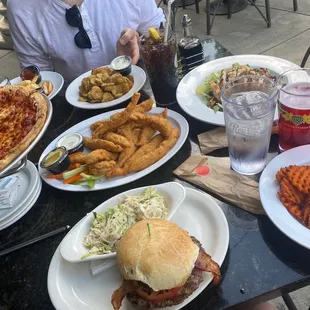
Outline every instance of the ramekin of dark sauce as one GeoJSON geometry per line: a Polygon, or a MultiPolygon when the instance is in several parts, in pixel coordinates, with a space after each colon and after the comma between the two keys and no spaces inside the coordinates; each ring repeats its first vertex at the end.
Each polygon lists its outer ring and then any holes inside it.
{"type": "Polygon", "coordinates": [[[40,75],[40,70],[37,66],[33,65],[31,65],[26,67],[21,71],[20,77],[23,81],[25,80],[29,80],[33,81],[37,76],[37,78],[35,81],[35,83],[39,84],[42,80],[41,73],[40,75]]]}

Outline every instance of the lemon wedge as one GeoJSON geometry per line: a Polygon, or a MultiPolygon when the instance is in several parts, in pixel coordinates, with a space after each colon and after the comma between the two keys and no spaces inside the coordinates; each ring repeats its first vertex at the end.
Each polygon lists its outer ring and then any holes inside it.
{"type": "Polygon", "coordinates": [[[149,28],[149,35],[152,39],[156,40],[160,39],[160,36],[158,32],[155,28],[151,27],[153,28],[149,28]]]}

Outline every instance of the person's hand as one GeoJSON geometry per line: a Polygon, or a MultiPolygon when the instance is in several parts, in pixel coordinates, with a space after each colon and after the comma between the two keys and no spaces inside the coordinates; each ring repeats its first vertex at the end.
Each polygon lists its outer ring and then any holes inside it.
{"type": "Polygon", "coordinates": [[[134,30],[129,28],[125,28],[122,32],[120,37],[117,43],[117,53],[119,56],[122,55],[126,55],[131,57],[132,59],[132,63],[135,64],[138,62],[139,58],[139,51],[138,40],[139,36],[137,32],[134,30]]]}

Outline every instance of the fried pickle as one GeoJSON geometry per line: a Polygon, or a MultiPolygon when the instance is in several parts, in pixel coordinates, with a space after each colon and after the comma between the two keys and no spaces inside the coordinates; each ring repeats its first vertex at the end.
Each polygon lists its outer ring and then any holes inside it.
{"type": "Polygon", "coordinates": [[[129,92],[133,86],[133,77],[128,78],[123,76],[119,73],[113,71],[108,67],[101,67],[92,70],[91,75],[83,79],[79,88],[79,101],[94,103],[98,103],[107,102],[113,100],[122,96],[129,92]]]}
{"type": "Polygon", "coordinates": [[[114,143],[113,142],[101,139],[93,139],[89,137],[84,137],[86,136],[83,137],[84,145],[85,147],[91,150],[104,149],[111,152],[116,153],[122,152],[123,151],[123,147],[114,143]]]}

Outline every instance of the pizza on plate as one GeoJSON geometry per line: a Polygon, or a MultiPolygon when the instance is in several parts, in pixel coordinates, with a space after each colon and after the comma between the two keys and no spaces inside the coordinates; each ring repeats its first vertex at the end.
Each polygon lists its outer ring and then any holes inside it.
{"type": "Polygon", "coordinates": [[[46,120],[47,114],[47,101],[41,94],[23,87],[13,86],[0,87],[0,171],[6,167],[18,156],[27,149],[40,132],[46,120]]]}

